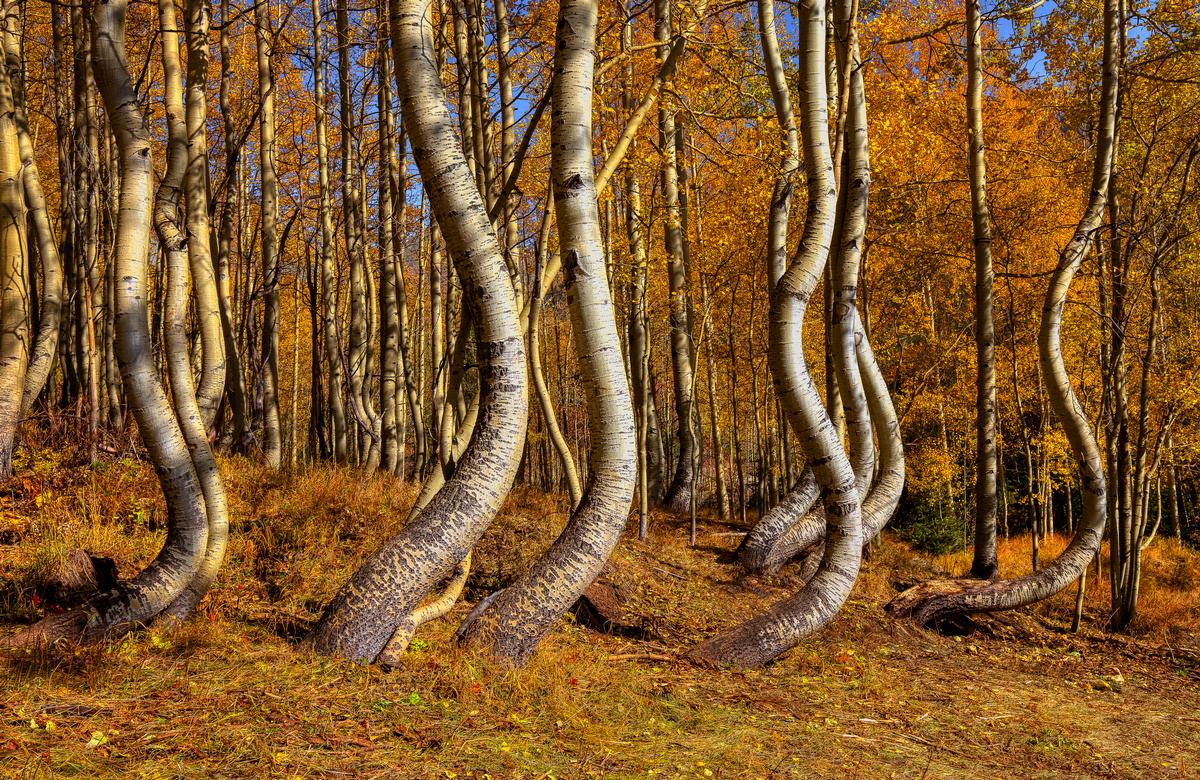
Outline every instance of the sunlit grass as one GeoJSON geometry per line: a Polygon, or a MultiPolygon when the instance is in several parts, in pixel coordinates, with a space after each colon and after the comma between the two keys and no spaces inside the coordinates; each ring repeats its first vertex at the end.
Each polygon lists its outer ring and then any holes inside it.
{"type": "MultiPolygon", "coordinates": [[[[938,569],[889,537],[867,565],[848,606],[830,627],[769,668],[748,673],[703,669],[675,660],[687,647],[791,592],[794,574],[738,582],[728,527],[704,519],[698,549],[688,548],[686,524],[656,515],[648,544],[626,537],[606,574],[626,596],[624,622],[643,632],[640,639],[598,634],[566,620],[548,637],[525,670],[507,670],[454,647],[453,632],[468,607],[461,603],[448,618],[423,627],[400,668],[387,672],[313,654],[295,640],[362,558],[403,523],[416,489],[388,477],[363,478],[352,470],[325,467],[277,476],[244,458],[222,461],[231,497],[233,534],[222,578],[193,619],[173,633],[141,632],[113,644],[10,659],[0,673],[0,773],[39,777],[826,777],[963,777],[1106,773],[1172,776],[1200,761],[1189,720],[1200,706],[1194,630],[1196,555],[1165,539],[1147,550],[1141,637],[1114,643],[1090,624],[1080,636],[1065,635],[1073,593],[1000,625],[996,636],[946,637],[889,620],[881,610],[899,583],[934,575],[938,569]],[[1170,719],[1126,718],[1130,710],[1177,714],[1170,719]]],[[[161,497],[149,466],[133,460],[84,466],[61,462],[2,499],[0,511],[23,521],[19,543],[0,545],[0,604],[11,622],[35,618],[28,584],[73,546],[114,558],[127,578],[161,545],[161,497]]],[[[468,602],[506,583],[550,544],[567,518],[563,499],[518,488],[479,546],[468,602]]],[[[1028,539],[1001,544],[1001,568],[1015,574],[1027,559],[1028,539]]],[[[1089,621],[1102,611],[1103,581],[1089,597],[1089,621]]],[[[970,563],[960,556],[939,561],[953,571],[970,563]]],[[[1047,560],[1063,542],[1050,540],[1042,548],[1047,560]]]]}

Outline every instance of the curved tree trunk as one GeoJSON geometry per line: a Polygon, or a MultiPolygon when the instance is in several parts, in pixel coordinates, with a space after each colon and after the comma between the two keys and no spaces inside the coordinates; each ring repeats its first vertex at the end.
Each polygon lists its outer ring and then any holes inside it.
{"type": "MultiPolygon", "coordinates": [[[[691,656],[706,661],[751,667],[762,665],[791,648],[831,620],[850,593],[857,576],[861,558],[862,532],[861,511],[854,471],[820,398],[803,353],[803,322],[805,310],[819,282],[830,251],[835,218],[836,195],[828,137],[826,73],[825,68],[826,32],[824,3],[819,0],[802,0],[800,7],[802,117],[809,204],[802,240],[795,260],[772,289],[769,360],[778,398],[822,488],[827,522],[825,554],[818,571],[806,587],[756,617],[694,648],[691,656]]],[[[833,343],[845,356],[854,350],[853,319],[845,319],[833,343]]],[[[773,18],[772,0],[759,0],[773,18]]],[[[768,245],[769,257],[779,251],[777,246],[768,245]]],[[[780,66],[778,59],[768,69],[780,66]]]]}
{"type": "MultiPolygon", "coordinates": [[[[787,268],[787,237],[792,197],[800,163],[799,138],[776,30],[773,1],[758,3],[758,19],[767,77],[780,127],[784,134],[782,164],[773,189],[768,216],[766,259],[769,289],[773,290],[787,268]]],[[[763,515],[743,540],[738,549],[739,561],[747,571],[756,571],[762,568],[771,545],[800,518],[804,517],[816,502],[820,491],[811,469],[806,469],[798,483],[786,497],[763,515]]]]}
{"type": "Polygon", "coordinates": [[[448,575],[463,560],[498,511],[516,475],[527,424],[527,381],[524,350],[510,278],[488,216],[455,134],[435,61],[430,18],[430,0],[389,0],[391,27],[403,117],[434,215],[442,227],[446,243],[467,292],[467,302],[474,310],[480,366],[479,423],[452,477],[415,518],[371,556],[328,605],[311,638],[317,650],[363,661],[373,661],[431,588],[448,575]]]}
{"type": "MultiPolygon", "coordinates": [[[[29,361],[28,342],[28,298],[26,266],[26,225],[27,215],[21,180],[21,161],[17,124],[14,120],[13,95],[7,67],[0,74],[0,479],[12,474],[12,456],[22,411],[26,373],[29,361]]],[[[18,25],[17,4],[8,0],[3,3],[1,21],[6,45],[10,35],[9,28],[18,25]]]]}
{"type": "Polygon", "coordinates": [[[154,364],[147,325],[147,262],[153,170],[149,133],[142,116],[125,58],[126,0],[94,5],[91,44],[96,79],[116,141],[120,160],[119,206],[114,259],[116,266],[116,352],[130,406],[150,458],[155,467],[167,501],[168,523],[165,545],[157,557],[135,578],[97,596],[79,609],[53,616],[9,639],[9,643],[36,643],[71,637],[92,642],[117,635],[155,618],[180,595],[198,570],[207,550],[207,524],[203,493],[183,435],[171,409],[154,364]]]}
{"type": "Polygon", "coordinates": [[[746,572],[770,571],[790,559],[792,554],[777,563],[772,554],[782,541],[789,537],[798,525],[812,525],[800,542],[805,550],[823,536],[824,519],[820,512],[811,512],[820,495],[820,489],[811,469],[806,468],[794,488],[777,504],[767,511],[745,536],[737,549],[738,562],[746,572]]]}
{"type": "MultiPolygon", "coordinates": [[[[862,504],[864,548],[890,520],[899,502],[904,482],[904,453],[894,406],[859,317],[854,289],[866,231],[869,167],[866,105],[857,36],[846,2],[837,4],[841,69],[847,78],[846,152],[838,226],[838,266],[834,270],[834,322],[844,328],[848,317],[854,329],[855,357],[853,374],[846,370],[848,363],[841,355],[835,360],[847,427],[851,433],[857,484],[862,504]],[[879,471],[871,483],[876,464],[871,431],[879,441],[879,471]]],[[[803,479],[800,488],[767,515],[746,537],[738,556],[747,571],[772,570],[823,541],[826,522],[821,510],[796,519],[793,508],[812,504],[816,494],[811,476],[803,479]]]]}
{"type": "MultiPolygon", "coordinates": [[[[862,502],[863,540],[864,549],[883,529],[895,513],[901,497],[905,481],[905,457],[896,412],[887,385],[856,312],[855,336],[859,367],[874,432],[879,445],[878,474],[862,502]]],[[[752,548],[755,558],[743,553],[739,559],[748,571],[774,571],[795,557],[816,548],[824,539],[825,521],[823,511],[818,510],[807,515],[787,528],[773,540],[764,541],[752,548]]]]}
{"type": "MultiPolygon", "coordinates": [[[[566,480],[572,511],[578,507],[584,496],[574,459],[561,429],[549,390],[545,383],[540,350],[540,314],[547,289],[545,281],[551,222],[555,212],[549,199],[543,217],[536,250],[537,265],[535,269],[534,289],[526,310],[527,316],[523,317],[523,329],[527,332],[529,345],[530,374],[545,425],[547,434],[559,458],[566,480]]],[[[553,198],[554,190],[552,181],[547,198],[553,198]]]]}
{"type": "Polygon", "coordinates": [[[553,189],[561,255],[566,274],[578,360],[588,404],[591,449],[588,488],[564,530],[546,554],[461,629],[463,642],[485,648],[491,655],[521,666],[543,637],[600,572],[619,539],[627,518],[637,476],[634,422],[604,259],[592,159],[592,94],[598,9],[596,0],[563,0],[560,4],[553,87],[551,140],[553,189]]]}
{"type": "Polygon", "coordinates": [[[18,15],[6,15],[4,22],[3,52],[11,98],[12,117],[20,161],[20,186],[23,190],[28,224],[32,229],[42,267],[38,329],[28,360],[21,403],[21,417],[27,412],[45,387],[54,365],[58,346],[64,289],[63,270],[57,242],[42,188],[29,127],[24,88],[20,38],[22,32],[18,15]]]}
{"type": "Polygon", "coordinates": [[[1055,561],[1027,575],[967,589],[939,587],[940,583],[921,584],[899,595],[888,607],[895,613],[912,615],[921,624],[960,614],[1014,609],[1048,598],[1075,582],[1099,550],[1106,519],[1106,483],[1100,450],[1087,419],[1074,392],[1060,351],[1062,315],[1072,280],[1103,221],[1113,155],[1118,81],[1118,0],[1105,0],[1104,20],[1105,36],[1101,101],[1094,166],[1088,203],[1070,242],[1063,248],[1046,294],[1039,334],[1039,355],[1051,405],[1060,420],[1079,465],[1083,513],[1071,542],[1055,561]]]}
{"type": "MultiPolygon", "coordinates": [[[[841,143],[841,171],[834,248],[831,254],[831,308],[829,320],[833,335],[840,338],[849,331],[853,340],[857,321],[857,283],[862,252],[866,237],[867,214],[870,173],[866,103],[856,25],[852,15],[857,0],[835,0],[833,4],[837,62],[843,89],[845,118],[841,143]]],[[[832,357],[836,374],[842,424],[848,436],[860,501],[864,500],[874,475],[875,463],[871,422],[860,374],[856,348],[834,349],[832,357]]],[[[870,539],[864,532],[864,543],[870,539]]]]}
{"type": "MultiPolygon", "coordinates": [[[[155,224],[167,266],[167,295],[165,315],[166,358],[175,413],[188,447],[204,498],[207,529],[205,556],[185,590],[165,609],[163,615],[174,622],[186,618],[212,585],[223,559],[228,533],[228,518],[226,494],[207,436],[208,426],[193,383],[187,328],[190,286],[196,288],[195,300],[199,303],[201,286],[209,285],[210,303],[216,305],[215,282],[211,275],[211,258],[204,246],[198,259],[190,254],[194,238],[184,230],[184,220],[192,224],[192,208],[207,208],[207,195],[188,199],[186,219],[181,216],[183,188],[198,186],[206,190],[206,166],[199,172],[200,180],[195,182],[189,169],[194,162],[185,115],[175,8],[173,0],[160,0],[159,7],[168,133],[168,166],[155,200],[155,224]],[[210,276],[189,286],[189,271],[207,266],[210,276]]],[[[207,352],[210,347],[224,351],[219,331],[201,344],[204,354],[203,365],[211,366],[207,352]]],[[[220,397],[225,371],[222,360],[218,372],[202,373],[201,388],[206,376],[217,383],[216,398],[220,397]]],[[[204,9],[191,9],[202,16],[189,19],[189,24],[207,14],[204,9]]],[[[208,238],[207,216],[202,225],[208,238]]],[[[213,321],[219,326],[219,311],[213,321]]],[[[207,28],[206,19],[197,23],[207,28]]]]}

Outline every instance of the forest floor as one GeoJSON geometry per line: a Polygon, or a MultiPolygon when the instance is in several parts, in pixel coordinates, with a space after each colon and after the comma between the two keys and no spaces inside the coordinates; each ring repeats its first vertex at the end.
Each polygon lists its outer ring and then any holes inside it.
{"type": "MultiPolygon", "coordinates": [[[[384,778],[773,777],[1200,777],[1200,557],[1168,539],[1148,549],[1142,617],[1129,635],[1102,633],[1106,580],[1089,588],[1084,630],[1068,633],[1074,592],[954,637],[891,619],[881,609],[900,586],[970,565],[963,555],[933,559],[916,555],[890,535],[867,564],[847,607],[829,627],[768,668],[751,672],[702,669],[678,659],[689,646],[790,592],[796,572],[739,582],[732,557],[738,526],[702,521],[697,548],[688,547],[685,522],[656,514],[649,543],[624,538],[605,576],[624,598],[622,631],[601,634],[568,619],[548,637],[526,670],[508,672],[454,648],[451,635],[466,606],[421,630],[402,667],[388,672],[312,654],[296,641],[355,565],[401,523],[415,490],[388,478],[363,479],[349,470],[321,468],[286,478],[240,458],[222,462],[231,495],[233,534],[222,578],[194,618],[172,634],[144,631],[113,644],[0,660],[0,776],[163,778],[342,777],[384,778]]],[[[163,501],[148,465],[124,459],[81,465],[66,454],[43,451],[25,456],[0,498],[0,633],[38,617],[32,584],[72,547],[114,558],[123,577],[138,571],[162,544],[163,501]]],[[[517,489],[478,548],[467,603],[505,583],[549,544],[566,517],[563,500],[517,489]]],[[[1027,568],[1028,539],[1002,546],[1002,568],[1011,575],[1027,568]]],[[[1051,557],[1063,544],[1049,539],[1043,553],[1051,557]]]]}

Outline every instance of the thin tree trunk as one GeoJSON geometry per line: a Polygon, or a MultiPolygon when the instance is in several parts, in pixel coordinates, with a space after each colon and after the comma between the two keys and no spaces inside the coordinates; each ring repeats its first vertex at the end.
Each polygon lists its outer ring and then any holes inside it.
{"type": "MultiPolygon", "coordinates": [[[[529,346],[530,375],[545,423],[547,434],[559,458],[565,478],[572,510],[576,509],[583,499],[583,492],[573,456],[561,429],[551,396],[545,382],[540,347],[540,315],[546,291],[543,282],[549,248],[550,228],[554,213],[552,201],[548,200],[543,217],[536,250],[537,264],[535,271],[533,294],[531,298],[525,327],[528,332],[529,346]]],[[[553,199],[553,183],[547,197],[553,199]]]]}
{"type": "MultiPolygon", "coordinates": [[[[413,367],[414,359],[419,360],[419,352],[414,353],[410,346],[408,299],[405,271],[406,249],[405,250],[407,192],[408,188],[406,138],[402,126],[397,129],[397,142],[389,145],[392,156],[390,167],[396,174],[393,180],[395,209],[393,243],[396,259],[394,267],[394,282],[397,300],[398,352],[398,369],[400,385],[397,389],[397,405],[402,419],[399,436],[400,455],[399,476],[405,478],[406,423],[403,418],[403,404],[407,402],[408,414],[412,419],[417,460],[415,473],[420,474],[424,467],[425,457],[425,429],[422,409],[413,367]]],[[[420,242],[418,242],[417,265],[420,269],[420,242]]]]}
{"type": "MultiPolygon", "coordinates": [[[[393,222],[395,218],[392,198],[394,153],[394,133],[390,90],[391,76],[388,63],[389,41],[386,21],[381,18],[377,54],[379,81],[377,101],[379,124],[379,177],[378,200],[379,279],[378,286],[380,377],[380,465],[385,472],[394,473],[401,464],[402,441],[398,441],[397,374],[400,335],[399,312],[396,284],[399,248],[393,242],[393,222]]],[[[386,17],[386,7],[384,3],[380,16],[386,17]]],[[[395,205],[402,210],[404,206],[402,202],[395,205]]]]}
{"type": "Polygon", "coordinates": [[[229,43],[230,33],[229,27],[233,22],[230,0],[222,0],[222,23],[218,34],[221,54],[221,71],[219,85],[219,107],[223,123],[225,166],[228,182],[217,230],[217,270],[218,302],[225,346],[226,376],[225,380],[226,398],[233,424],[232,431],[234,450],[247,451],[251,445],[246,386],[240,354],[237,347],[232,281],[234,255],[234,218],[239,209],[242,188],[240,150],[237,143],[229,89],[232,79],[232,51],[229,43]]]}
{"type": "Polygon", "coordinates": [[[706,363],[706,388],[708,393],[710,430],[712,438],[713,459],[718,517],[723,522],[728,520],[730,512],[723,460],[724,449],[721,442],[721,430],[719,422],[718,402],[715,378],[715,368],[711,341],[716,337],[709,308],[710,304],[707,282],[702,279],[702,306],[707,322],[708,337],[703,344],[706,363]]]}
{"type": "MultiPolygon", "coordinates": [[[[674,109],[664,103],[659,104],[659,146],[662,156],[661,175],[664,221],[664,235],[670,296],[671,350],[676,412],[677,437],[679,444],[673,478],[664,498],[664,503],[671,511],[681,514],[689,511],[695,446],[692,421],[694,413],[694,352],[688,284],[688,270],[686,266],[679,199],[679,187],[676,151],[676,126],[674,109]]],[[[659,44],[657,55],[660,63],[665,62],[670,53],[670,43],[672,33],[671,0],[655,0],[655,37],[659,44]]]]}
{"type": "MultiPolygon", "coordinates": [[[[4,18],[4,55],[11,100],[12,118],[20,161],[19,185],[23,192],[27,223],[31,227],[42,269],[39,300],[29,301],[37,304],[38,322],[34,343],[29,353],[20,408],[21,417],[25,415],[45,386],[53,368],[61,325],[62,298],[64,293],[62,267],[57,243],[41,184],[30,131],[26,107],[21,46],[22,20],[14,13],[4,18]]],[[[17,4],[12,3],[12,10],[16,12],[17,4]]]]}
{"type": "Polygon", "coordinates": [[[209,0],[185,0],[187,67],[185,117],[188,158],[183,184],[186,206],[187,247],[194,292],[194,317],[200,336],[203,357],[199,383],[195,393],[205,430],[213,428],[226,382],[226,365],[224,335],[216,276],[212,255],[208,189],[209,162],[207,129],[207,102],[209,46],[209,0]]]}
{"type": "Polygon", "coordinates": [[[998,575],[996,549],[997,487],[995,336],[993,317],[993,279],[990,216],[987,200],[987,172],[982,107],[983,75],[981,42],[982,28],[979,0],[966,0],[967,44],[967,101],[969,160],[968,170],[971,190],[975,279],[976,401],[975,532],[971,575],[979,579],[990,580],[998,575]]]}
{"type": "MultiPolygon", "coordinates": [[[[660,501],[662,495],[662,478],[660,461],[653,463],[650,453],[651,397],[649,375],[649,362],[647,296],[648,263],[646,258],[640,186],[634,166],[630,164],[625,169],[625,196],[626,228],[631,264],[630,289],[630,310],[627,332],[630,374],[637,424],[639,483],[639,539],[645,541],[648,534],[650,501],[660,501]]],[[[622,34],[622,51],[628,54],[633,44],[633,23],[632,6],[626,3],[622,34]]],[[[631,88],[633,76],[633,59],[629,56],[625,67],[623,85],[623,104],[626,111],[633,110],[631,88]]],[[[631,137],[627,145],[631,150],[636,142],[631,137]]]]}
{"type": "Polygon", "coordinates": [[[278,469],[281,465],[282,453],[278,392],[279,300],[278,287],[278,199],[275,166],[275,90],[271,59],[273,38],[268,3],[260,2],[255,5],[255,32],[258,78],[258,95],[261,103],[260,136],[261,217],[261,260],[263,272],[263,318],[261,335],[262,353],[261,379],[263,400],[263,451],[268,466],[278,469]]]}
{"type": "Polygon", "coordinates": [[[315,113],[315,134],[318,156],[320,243],[319,247],[321,272],[322,316],[325,355],[329,366],[329,403],[332,419],[333,452],[335,463],[345,463],[348,457],[346,416],[344,406],[342,366],[338,347],[333,234],[334,230],[330,197],[329,169],[325,103],[325,82],[326,78],[323,12],[320,0],[312,0],[314,56],[313,76],[315,113]]]}
{"type": "Polygon", "coordinates": [[[737,495],[737,508],[740,520],[744,525],[747,519],[746,512],[746,481],[742,447],[738,397],[741,391],[737,370],[738,360],[734,336],[734,316],[737,309],[737,294],[740,283],[739,276],[731,290],[729,309],[727,333],[729,352],[730,386],[731,390],[730,395],[732,418],[732,436],[733,458],[736,469],[738,490],[737,495]]]}

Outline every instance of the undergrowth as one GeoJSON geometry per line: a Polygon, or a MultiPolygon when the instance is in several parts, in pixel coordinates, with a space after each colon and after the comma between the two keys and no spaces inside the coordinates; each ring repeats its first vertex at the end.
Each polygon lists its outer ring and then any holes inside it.
{"type": "MultiPolygon", "coordinates": [[[[233,534],[220,581],[192,619],[174,633],[141,632],[111,644],[9,658],[0,671],[0,775],[28,777],[823,777],[1179,776],[1196,771],[1200,757],[1194,737],[1200,703],[1196,554],[1171,540],[1157,540],[1146,552],[1141,614],[1130,635],[1103,634],[1106,579],[1090,578],[1084,631],[1067,634],[1074,592],[983,626],[975,635],[947,637],[886,618],[881,608],[901,585],[970,568],[969,554],[924,558],[889,535],[867,563],[849,603],[832,625],[768,668],[750,673],[701,669],[678,660],[686,648],[777,600],[797,587],[793,567],[772,578],[738,578],[731,526],[702,517],[698,547],[688,547],[685,522],[655,514],[648,544],[626,536],[604,575],[624,597],[624,635],[598,634],[565,618],[523,671],[506,670],[454,647],[453,631],[471,603],[509,581],[550,544],[567,519],[565,499],[518,487],[480,543],[465,600],[448,618],[423,627],[400,668],[387,672],[313,654],[297,641],[357,564],[403,523],[416,489],[389,477],[364,478],[353,470],[322,467],[282,476],[240,457],[221,461],[230,497],[233,534]]],[[[113,557],[125,578],[152,559],[162,541],[163,502],[149,465],[124,457],[83,463],[78,457],[41,451],[28,456],[0,501],[0,620],[12,625],[38,618],[30,584],[69,549],[113,557]]],[[[1028,569],[1028,539],[1000,544],[1001,571],[1008,576],[1028,569]]],[[[1050,560],[1065,541],[1046,540],[1042,560],[1050,560]]]]}

